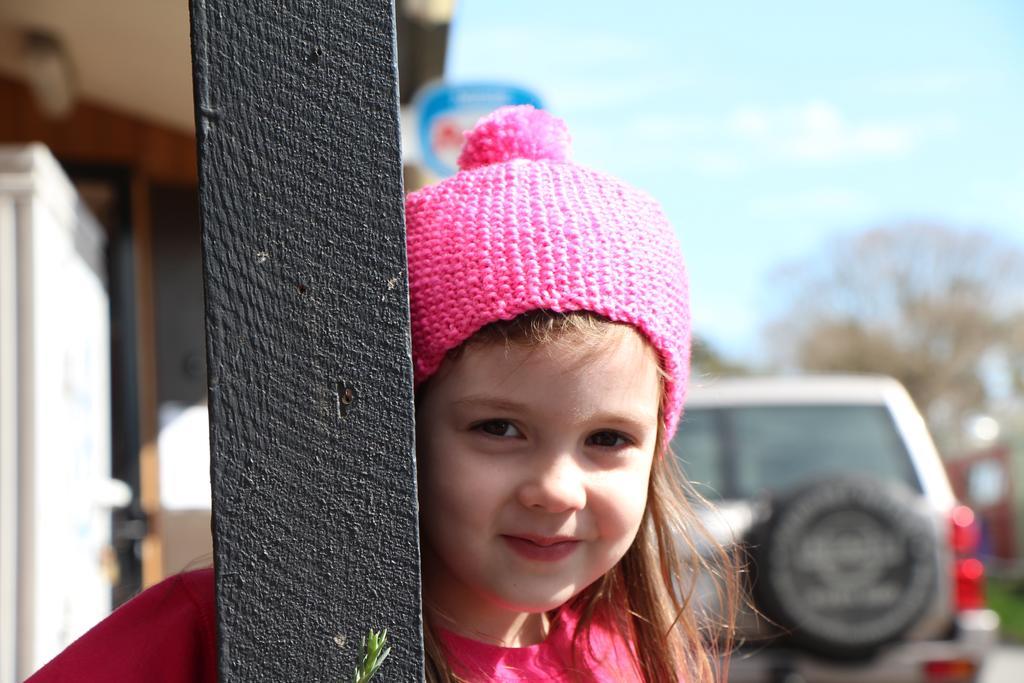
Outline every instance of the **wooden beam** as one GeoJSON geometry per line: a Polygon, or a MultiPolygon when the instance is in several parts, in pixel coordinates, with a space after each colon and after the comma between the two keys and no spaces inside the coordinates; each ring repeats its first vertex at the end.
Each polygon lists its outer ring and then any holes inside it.
{"type": "Polygon", "coordinates": [[[393,4],[387,0],[320,0],[283,4],[266,0],[192,0],[192,39],[200,157],[200,193],[207,302],[207,340],[213,486],[214,545],[219,618],[220,681],[348,680],[367,630],[387,628],[394,648],[379,677],[388,681],[421,681],[422,658],[417,519],[413,451],[413,403],[398,115],[393,4]]]}
{"type": "Polygon", "coordinates": [[[88,102],[79,102],[68,117],[58,120],[48,118],[40,112],[27,86],[10,78],[0,77],[0,142],[18,143],[39,142],[46,144],[61,161],[88,164],[114,164],[126,166],[157,182],[192,185],[197,182],[195,137],[187,132],[178,131],[88,102]]]}
{"type": "Polygon", "coordinates": [[[146,177],[138,173],[133,176],[131,185],[132,229],[135,296],[139,432],[139,494],[140,504],[147,521],[146,535],[142,540],[142,587],[151,586],[163,579],[163,565],[159,474],[157,389],[154,278],[150,197],[150,183],[146,177]]]}

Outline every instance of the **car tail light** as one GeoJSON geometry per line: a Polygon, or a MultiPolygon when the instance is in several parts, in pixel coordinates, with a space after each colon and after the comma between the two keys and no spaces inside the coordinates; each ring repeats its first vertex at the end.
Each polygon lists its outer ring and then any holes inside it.
{"type": "Polygon", "coordinates": [[[983,608],[985,604],[984,589],[984,567],[980,560],[974,558],[956,559],[956,605],[958,611],[983,608]]]}
{"type": "Polygon", "coordinates": [[[957,556],[972,556],[977,552],[980,540],[978,526],[973,510],[965,505],[958,505],[950,512],[951,528],[951,537],[952,547],[957,556]]]}
{"type": "Polygon", "coordinates": [[[952,660],[936,660],[925,662],[924,667],[925,678],[929,681],[964,681],[973,680],[978,670],[977,664],[973,660],[963,659],[956,659],[952,660]]]}
{"type": "Polygon", "coordinates": [[[968,506],[958,505],[950,512],[951,532],[951,547],[955,555],[955,603],[958,611],[983,608],[985,604],[984,589],[984,566],[975,556],[979,548],[980,535],[974,512],[968,506]]]}

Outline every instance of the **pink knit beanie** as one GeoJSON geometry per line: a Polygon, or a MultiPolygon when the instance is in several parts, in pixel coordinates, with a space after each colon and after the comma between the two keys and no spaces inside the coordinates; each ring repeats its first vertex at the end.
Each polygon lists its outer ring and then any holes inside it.
{"type": "Polygon", "coordinates": [[[563,121],[529,106],[502,107],[479,121],[468,134],[459,160],[460,172],[450,179],[409,194],[406,207],[413,359],[417,386],[437,371],[446,354],[487,324],[538,309],[560,312],[589,311],[637,327],[659,353],[668,379],[663,405],[667,438],[673,436],[681,414],[689,370],[690,326],[687,282],[681,250],[666,216],[654,199],[616,179],[569,162],[569,134],[563,121]]]}

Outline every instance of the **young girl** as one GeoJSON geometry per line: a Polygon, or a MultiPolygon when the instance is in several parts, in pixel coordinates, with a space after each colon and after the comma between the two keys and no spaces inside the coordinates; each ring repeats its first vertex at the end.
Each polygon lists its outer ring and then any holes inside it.
{"type": "MultiPolygon", "coordinates": [[[[530,107],[506,107],[482,119],[467,136],[457,176],[409,195],[406,206],[413,351],[417,390],[417,449],[421,519],[424,622],[428,681],[624,681],[709,683],[718,678],[721,648],[728,645],[737,575],[727,555],[706,535],[687,501],[692,496],[667,446],[679,423],[688,376],[690,323],[683,259],[671,227],[655,200],[619,181],[568,161],[568,132],[560,120],[530,107]],[[703,614],[695,594],[697,580],[718,586],[713,613],[703,614]]],[[[163,648],[176,648],[177,674],[162,670],[162,681],[215,680],[212,578],[209,572],[175,576],[127,604],[43,669],[31,683],[90,679],[83,666],[108,680],[147,680],[144,663],[123,663],[152,646],[149,638],[159,632],[163,648]],[[140,628],[147,609],[161,614],[161,624],[140,628]]]]}

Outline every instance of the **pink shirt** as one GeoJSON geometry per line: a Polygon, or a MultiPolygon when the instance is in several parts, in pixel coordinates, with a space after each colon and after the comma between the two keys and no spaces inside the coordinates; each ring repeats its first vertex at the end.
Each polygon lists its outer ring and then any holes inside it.
{"type": "MultiPolygon", "coordinates": [[[[212,568],[174,576],[140,594],[113,613],[30,678],[26,683],[215,683],[217,679],[215,630],[216,616],[212,568]]],[[[507,648],[481,643],[447,631],[439,632],[456,673],[472,683],[539,681],[562,683],[625,683],[641,680],[629,644],[604,624],[592,624],[589,628],[590,651],[581,653],[575,669],[573,663],[572,637],[578,618],[565,608],[555,618],[545,642],[524,648],[507,648]]],[[[387,681],[386,666],[380,675],[387,681]]]]}
{"type": "Polygon", "coordinates": [[[215,636],[216,620],[213,569],[206,569],[173,576],[145,591],[120,607],[28,679],[27,683],[217,683],[217,664],[215,636]]]}
{"type": "Polygon", "coordinates": [[[540,681],[562,683],[624,683],[641,680],[631,646],[618,634],[607,626],[599,623],[591,623],[587,633],[590,645],[573,660],[573,635],[578,619],[569,609],[562,609],[552,623],[550,633],[542,643],[520,648],[504,647],[481,642],[441,629],[439,635],[447,652],[454,673],[473,683],[540,681]]]}

